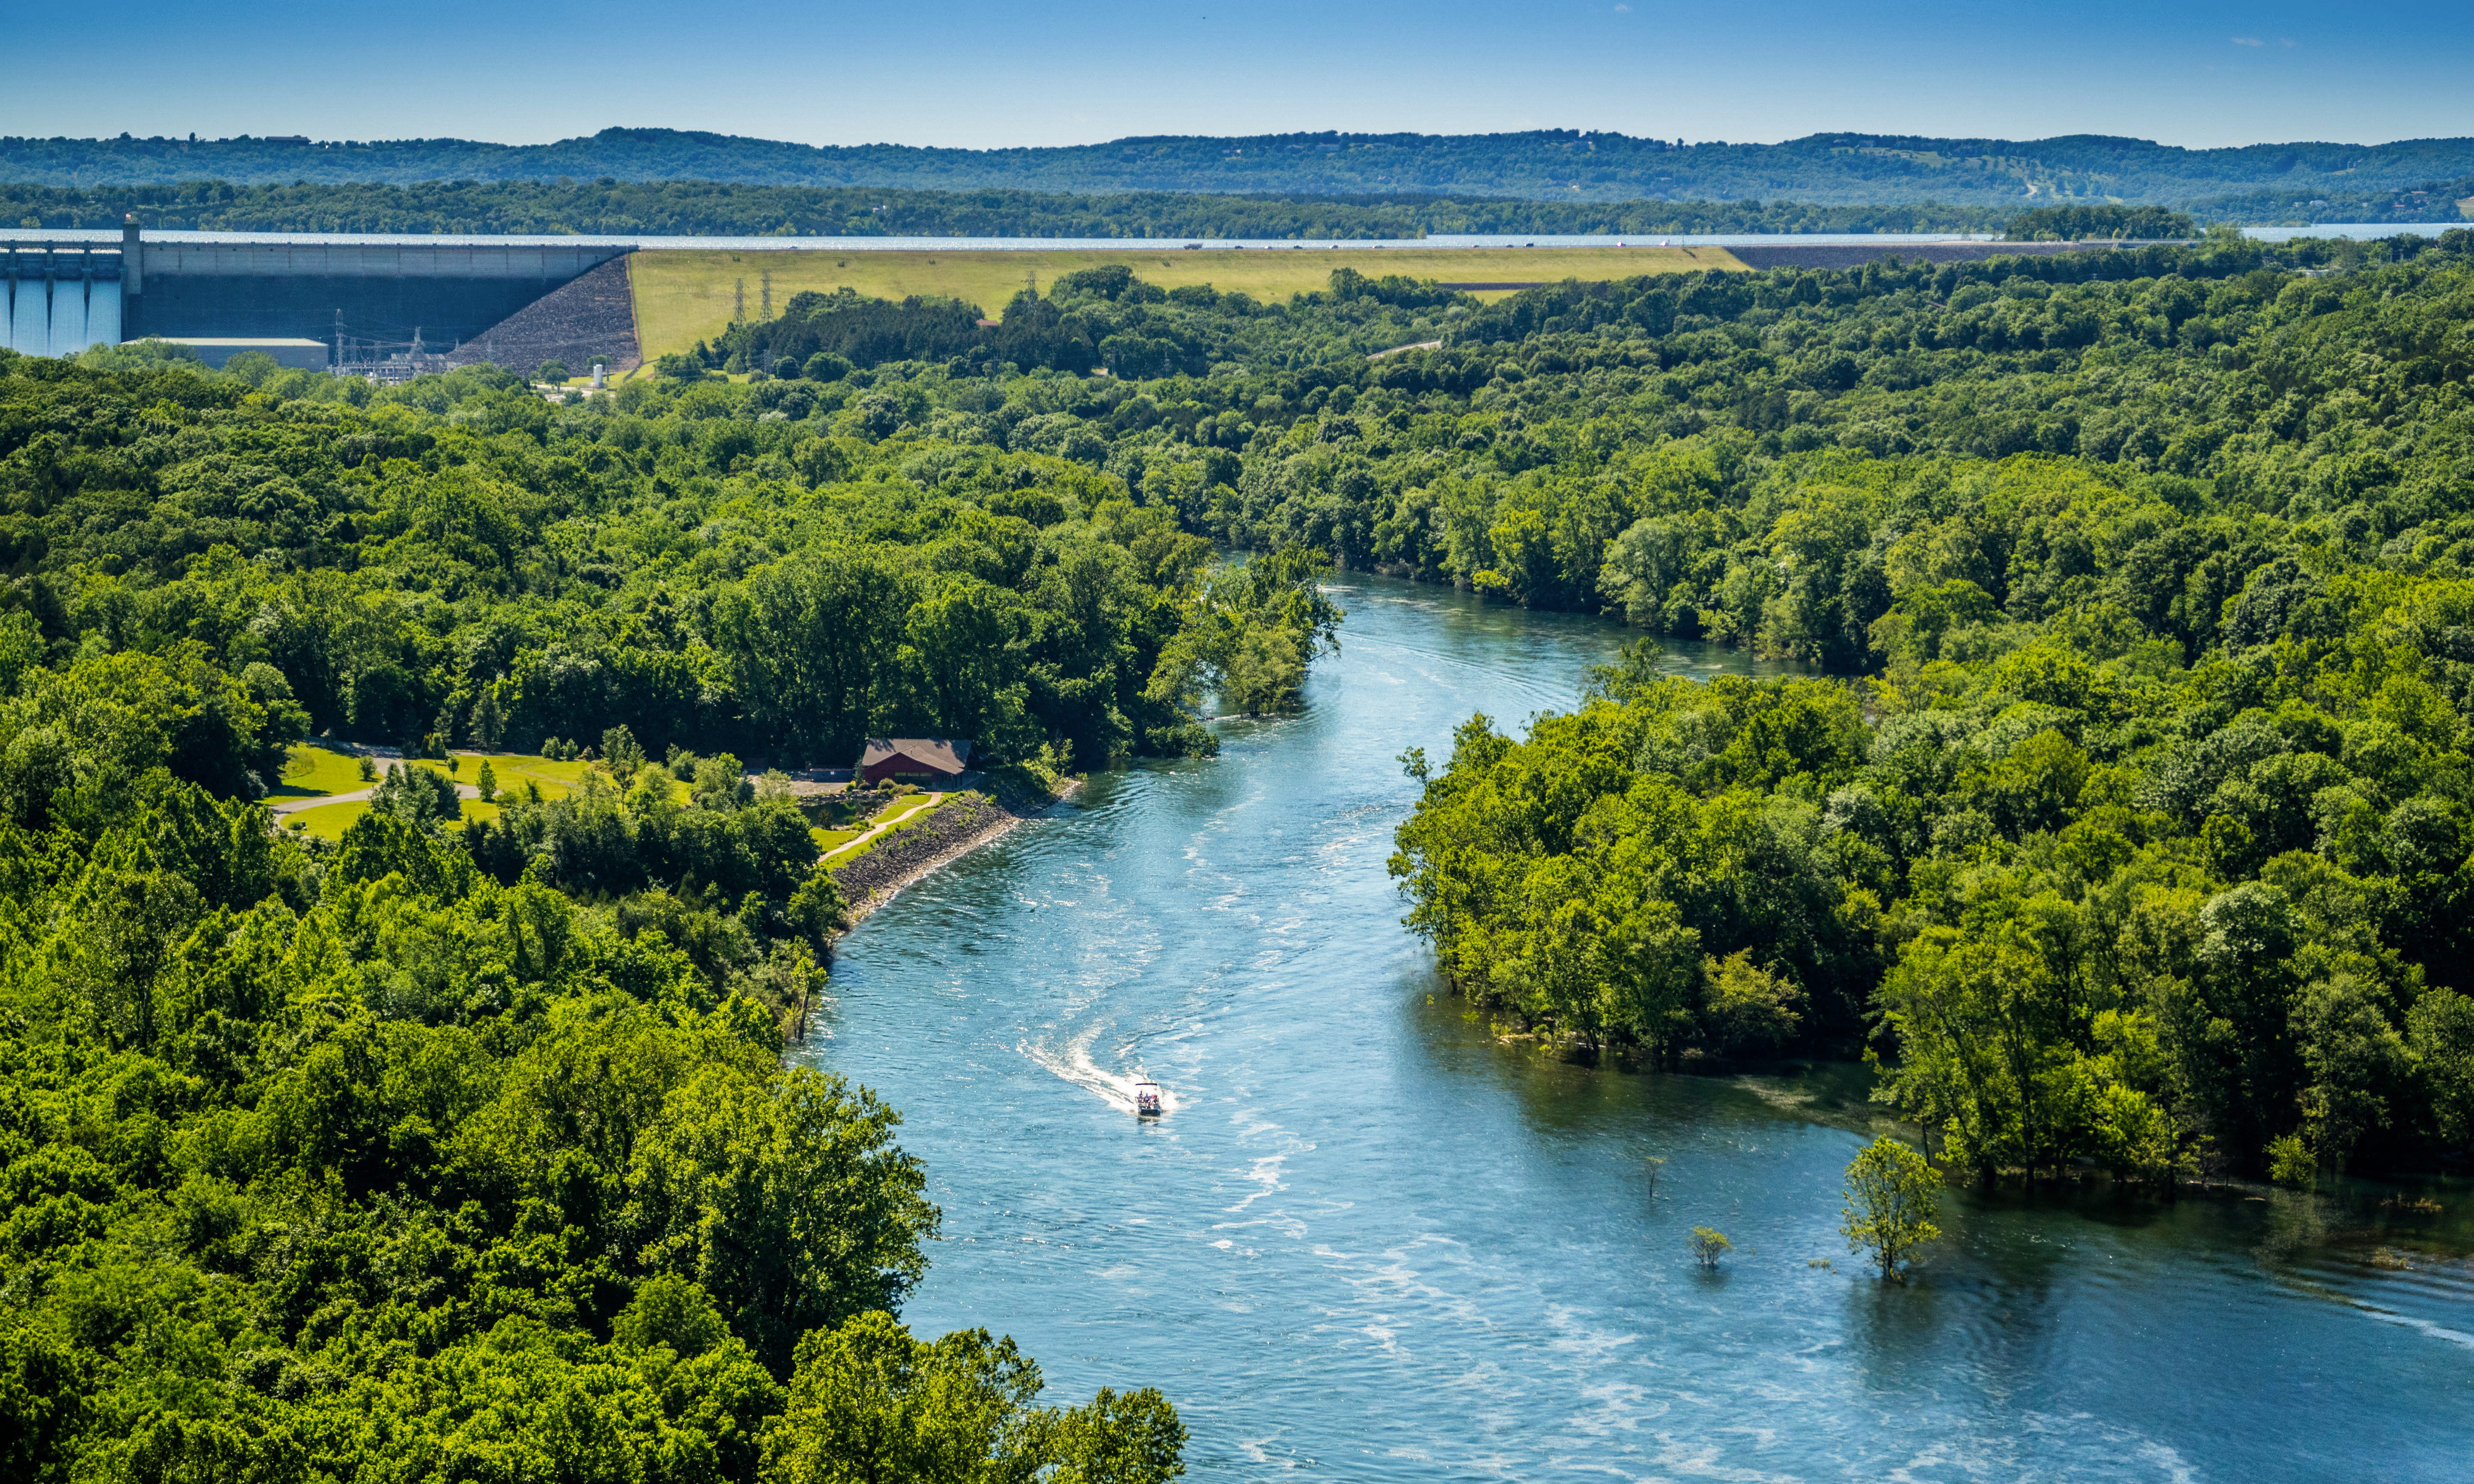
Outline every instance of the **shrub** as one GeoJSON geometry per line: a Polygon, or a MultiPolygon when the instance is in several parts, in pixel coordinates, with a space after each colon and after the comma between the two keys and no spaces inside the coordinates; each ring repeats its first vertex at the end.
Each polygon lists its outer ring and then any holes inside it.
{"type": "Polygon", "coordinates": [[[2305,1189],[2314,1184],[2316,1177],[2316,1161],[2309,1145],[2299,1134],[2288,1134],[2270,1141],[2267,1148],[2269,1176],[2272,1181],[2287,1188],[2305,1189]]]}

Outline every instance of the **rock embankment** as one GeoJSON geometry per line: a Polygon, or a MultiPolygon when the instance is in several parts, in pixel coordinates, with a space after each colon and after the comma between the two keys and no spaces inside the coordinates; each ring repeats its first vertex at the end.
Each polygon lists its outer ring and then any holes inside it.
{"type": "Polygon", "coordinates": [[[632,299],[630,258],[624,255],[599,265],[464,344],[446,358],[457,366],[487,361],[527,377],[545,360],[563,361],[574,375],[586,375],[595,357],[605,358],[613,374],[636,367],[640,359],[632,299]]]}
{"type": "MultiPolygon", "coordinates": [[[[999,802],[978,795],[951,800],[927,819],[891,837],[832,874],[849,907],[848,921],[854,926],[908,887],[961,856],[989,843],[1055,803],[1056,799],[999,802]]],[[[1058,796],[1069,796],[1076,785],[1069,783],[1058,796]]]]}

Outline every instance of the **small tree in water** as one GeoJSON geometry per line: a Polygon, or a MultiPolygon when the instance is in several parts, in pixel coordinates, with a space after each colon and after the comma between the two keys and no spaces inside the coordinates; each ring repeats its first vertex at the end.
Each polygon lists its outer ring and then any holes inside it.
{"type": "Polygon", "coordinates": [[[1689,1235],[1687,1245],[1697,1262],[1705,1268],[1714,1269],[1732,1249],[1732,1242],[1722,1233],[1709,1227],[1695,1227],[1689,1235]]]}
{"type": "Polygon", "coordinates": [[[1924,1156],[1897,1140],[1881,1137],[1865,1150],[1847,1168],[1843,1232],[1854,1252],[1870,1251],[1884,1278],[1897,1277],[1899,1264],[1918,1246],[1937,1239],[1942,1234],[1930,1219],[1940,1181],[1924,1156]]]}

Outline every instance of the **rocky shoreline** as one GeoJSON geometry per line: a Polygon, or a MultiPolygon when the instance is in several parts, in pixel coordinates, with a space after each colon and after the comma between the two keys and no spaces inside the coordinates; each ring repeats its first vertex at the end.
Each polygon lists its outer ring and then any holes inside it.
{"type": "Polygon", "coordinates": [[[958,801],[938,809],[932,818],[894,837],[833,874],[848,905],[845,933],[892,900],[901,890],[965,855],[999,839],[1079,790],[1079,780],[1067,780],[1050,798],[1020,801],[981,798],[958,801]]]}

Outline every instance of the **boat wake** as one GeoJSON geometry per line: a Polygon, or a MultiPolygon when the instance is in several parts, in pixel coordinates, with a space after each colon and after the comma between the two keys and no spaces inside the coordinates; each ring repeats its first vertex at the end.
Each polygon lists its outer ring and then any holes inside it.
{"type": "MultiPolygon", "coordinates": [[[[1047,1043],[1018,1042],[1017,1050],[1036,1064],[1068,1083],[1092,1093],[1128,1113],[1135,1111],[1135,1085],[1146,1079],[1140,1067],[1122,1072],[1105,1069],[1094,1061],[1091,1050],[1104,1026],[1096,1025],[1068,1040],[1061,1051],[1047,1043]]],[[[1178,1105],[1174,1093],[1163,1087],[1160,1094],[1162,1114],[1174,1111],[1178,1105]]]]}

